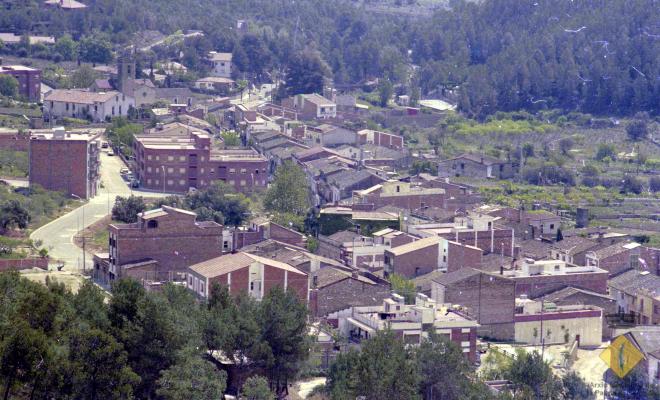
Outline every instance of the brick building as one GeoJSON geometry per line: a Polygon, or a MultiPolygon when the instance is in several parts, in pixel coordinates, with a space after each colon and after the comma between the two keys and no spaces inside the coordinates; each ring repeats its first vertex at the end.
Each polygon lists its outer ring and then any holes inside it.
{"type": "Polygon", "coordinates": [[[482,249],[484,254],[488,254],[493,253],[511,257],[514,253],[515,239],[513,228],[500,224],[500,218],[476,213],[469,213],[471,214],[454,217],[454,222],[448,223],[435,223],[408,225],[407,232],[422,237],[439,236],[458,243],[465,245],[473,246],[482,249]]]}
{"type": "Polygon", "coordinates": [[[212,149],[211,138],[206,132],[192,132],[183,134],[179,132],[161,133],[137,136],[133,145],[133,151],[136,158],[136,176],[142,186],[148,189],[182,193],[192,188],[206,188],[215,181],[223,181],[239,192],[248,192],[257,188],[265,188],[268,180],[268,160],[251,149],[229,150],[220,150],[212,149]]]}
{"type": "Polygon", "coordinates": [[[339,329],[341,333],[349,337],[349,340],[357,342],[371,338],[379,331],[387,329],[408,344],[415,345],[420,344],[423,338],[428,336],[428,330],[445,336],[459,347],[470,362],[476,362],[478,357],[476,343],[478,323],[473,319],[448,305],[440,304],[422,294],[416,295],[415,304],[406,305],[402,296],[395,294],[383,301],[382,305],[377,306],[353,307],[348,311],[337,313],[339,329]]]}
{"type": "Polygon", "coordinates": [[[500,275],[492,274],[472,268],[463,268],[456,271],[444,274],[434,279],[431,284],[431,298],[438,303],[450,303],[462,306],[466,314],[474,318],[480,325],[478,334],[500,340],[511,340],[514,336],[515,290],[515,282],[500,275]]]}
{"type": "Polygon", "coordinates": [[[384,256],[384,266],[386,275],[395,274],[409,278],[413,278],[440,269],[441,265],[441,245],[442,239],[437,237],[429,237],[386,250],[384,256]]]}
{"type": "Polygon", "coordinates": [[[603,247],[601,244],[593,240],[579,236],[573,236],[564,239],[551,245],[550,252],[550,258],[565,261],[565,262],[577,265],[586,265],[586,254],[590,251],[603,247]]]}
{"type": "Polygon", "coordinates": [[[209,298],[214,283],[226,286],[233,296],[245,292],[259,301],[273,288],[278,286],[285,290],[293,290],[301,302],[308,303],[308,279],[307,274],[286,263],[247,253],[241,252],[228,254],[191,265],[187,269],[187,287],[202,298],[209,298]]]}
{"type": "Polygon", "coordinates": [[[46,189],[63,192],[67,195],[74,195],[84,199],[94,197],[97,193],[100,176],[99,172],[100,160],[99,160],[101,132],[77,133],[67,132],[62,128],[56,128],[50,133],[32,134],[29,144],[29,179],[30,185],[38,184],[46,189]]]}
{"type": "Polygon", "coordinates": [[[512,279],[516,284],[516,296],[526,295],[531,298],[538,297],[565,287],[570,286],[603,294],[607,294],[607,282],[608,276],[607,271],[593,266],[574,266],[558,260],[538,260],[524,259],[520,269],[503,271],[503,276],[512,279]]]}
{"type": "Polygon", "coordinates": [[[355,271],[351,272],[339,268],[327,267],[314,272],[312,282],[312,288],[310,294],[310,308],[313,315],[317,317],[322,317],[335,312],[355,306],[373,306],[381,304],[384,299],[390,296],[390,287],[388,283],[374,280],[359,274],[355,271]]]}
{"type": "Polygon", "coordinates": [[[0,65],[0,75],[9,75],[15,78],[18,82],[18,94],[31,102],[37,102],[40,100],[41,92],[41,70],[19,65],[5,65],[7,66],[0,65]]]}
{"type": "Polygon", "coordinates": [[[137,223],[125,224],[109,224],[109,254],[94,257],[94,277],[105,284],[126,276],[146,281],[159,281],[182,280],[188,266],[222,255],[222,226],[212,221],[197,222],[195,213],[188,211],[165,206],[158,209],[139,213],[137,223]]]}
{"type": "Polygon", "coordinates": [[[485,179],[489,178],[502,179],[508,179],[514,176],[514,170],[511,162],[505,161],[486,155],[466,154],[450,159],[438,162],[438,176],[445,177],[457,177],[464,176],[485,179]]]}
{"type": "Polygon", "coordinates": [[[614,314],[618,312],[617,306],[617,302],[613,296],[594,292],[569,286],[543,296],[544,301],[560,306],[577,305],[589,305],[598,307],[603,310],[603,318],[602,331],[603,339],[610,339],[612,329],[609,325],[606,316],[614,314]]]}
{"type": "Polygon", "coordinates": [[[608,271],[610,278],[618,274],[631,268],[636,269],[640,269],[640,264],[642,245],[632,242],[621,242],[610,246],[587,252],[585,257],[586,265],[600,268],[608,271]]]}

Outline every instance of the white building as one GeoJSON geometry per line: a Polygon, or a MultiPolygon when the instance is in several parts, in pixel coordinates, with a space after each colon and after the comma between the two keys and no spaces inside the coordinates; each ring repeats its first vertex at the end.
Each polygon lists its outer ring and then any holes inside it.
{"type": "Polygon", "coordinates": [[[209,54],[209,58],[213,65],[211,75],[217,77],[230,78],[232,70],[232,53],[222,53],[211,51],[209,54]]]}
{"type": "Polygon", "coordinates": [[[71,90],[55,89],[45,95],[44,100],[44,115],[57,118],[66,117],[89,119],[95,122],[102,122],[109,118],[121,116],[127,116],[130,107],[135,107],[135,99],[131,97],[116,91],[104,92],[92,92],[84,90],[71,90]]]}

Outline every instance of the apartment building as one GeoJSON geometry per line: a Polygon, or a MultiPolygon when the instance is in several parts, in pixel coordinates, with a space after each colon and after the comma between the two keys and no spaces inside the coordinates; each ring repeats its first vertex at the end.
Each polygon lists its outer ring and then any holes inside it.
{"type": "Polygon", "coordinates": [[[162,133],[156,132],[151,134],[136,136],[133,149],[136,158],[135,173],[142,187],[157,191],[182,193],[194,188],[206,188],[215,181],[223,181],[239,192],[248,192],[258,188],[265,188],[268,180],[268,160],[252,149],[224,150],[212,149],[210,134],[203,132],[178,132],[162,133]]]}
{"type": "Polygon", "coordinates": [[[18,94],[31,102],[37,102],[40,100],[41,90],[41,70],[21,65],[5,65],[7,66],[0,65],[0,75],[8,75],[14,77],[18,82],[18,94]]]}
{"type": "Polygon", "coordinates": [[[116,279],[129,277],[143,281],[157,282],[162,281],[183,280],[188,266],[222,255],[223,235],[222,226],[212,221],[196,221],[196,213],[163,205],[161,208],[140,213],[136,223],[109,225],[109,250],[107,254],[99,254],[94,256],[94,278],[104,283],[109,283],[116,279]]]}
{"type": "Polygon", "coordinates": [[[478,323],[450,304],[440,304],[422,294],[417,294],[414,305],[406,305],[402,296],[394,294],[389,298],[385,299],[381,305],[376,306],[354,307],[349,310],[337,313],[340,332],[354,342],[359,342],[373,337],[378,331],[389,330],[408,344],[415,345],[420,344],[423,338],[427,337],[429,330],[446,337],[460,347],[470,362],[476,362],[477,358],[476,342],[478,323]]]}
{"type": "Polygon", "coordinates": [[[58,191],[85,199],[93,197],[97,194],[100,177],[100,161],[99,157],[101,137],[103,130],[80,132],[66,132],[63,127],[53,129],[50,133],[31,134],[29,145],[29,185],[37,184],[49,190],[58,191]]]}
{"type": "Polygon", "coordinates": [[[611,296],[617,301],[618,312],[629,313],[633,313],[638,323],[645,325],[656,325],[660,324],[660,277],[649,271],[642,271],[631,269],[620,274],[609,280],[608,285],[611,296]]]}

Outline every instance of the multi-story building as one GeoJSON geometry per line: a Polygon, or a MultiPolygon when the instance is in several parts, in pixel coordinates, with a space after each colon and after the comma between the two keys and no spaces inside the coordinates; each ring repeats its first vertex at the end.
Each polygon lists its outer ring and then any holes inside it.
{"type": "Polygon", "coordinates": [[[429,330],[446,337],[460,347],[469,361],[476,362],[477,358],[476,342],[478,323],[449,304],[439,304],[422,294],[416,295],[415,304],[406,305],[402,296],[395,294],[384,300],[382,305],[372,306],[356,307],[337,313],[340,332],[353,341],[359,341],[371,338],[379,331],[389,330],[408,344],[420,344],[424,338],[428,336],[429,330]]]}
{"type": "Polygon", "coordinates": [[[116,91],[104,92],[95,92],[83,90],[54,89],[46,94],[44,101],[44,116],[49,119],[54,118],[69,117],[87,119],[96,122],[102,122],[113,117],[127,116],[130,108],[135,106],[135,99],[127,95],[116,91]]]}
{"type": "Polygon", "coordinates": [[[223,237],[222,226],[212,221],[196,222],[196,214],[185,210],[164,206],[158,209],[139,213],[137,223],[109,225],[109,253],[94,256],[94,278],[104,283],[109,283],[123,277],[130,277],[144,281],[158,282],[162,281],[183,280],[188,266],[220,256],[223,250],[223,237]]]}
{"type": "Polygon", "coordinates": [[[594,266],[605,270],[609,272],[610,278],[618,274],[631,268],[635,269],[639,269],[642,264],[640,264],[642,247],[639,243],[631,242],[620,242],[610,246],[599,248],[595,250],[587,252],[585,257],[587,266],[594,266]]]}
{"type": "Polygon", "coordinates": [[[395,134],[367,129],[365,129],[357,132],[357,145],[366,144],[373,144],[379,146],[400,150],[404,149],[404,138],[395,134]]]}
{"type": "Polygon", "coordinates": [[[448,303],[460,305],[468,315],[476,319],[480,325],[479,330],[480,335],[503,340],[512,340],[514,336],[515,290],[515,282],[503,276],[489,273],[472,268],[463,268],[456,271],[447,273],[433,279],[431,285],[431,298],[440,303],[448,303]]]}
{"type": "Polygon", "coordinates": [[[396,274],[407,277],[412,278],[438,270],[451,272],[462,268],[471,267],[478,268],[481,264],[481,259],[483,251],[479,248],[454,242],[441,237],[431,236],[385,250],[384,255],[384,268],[386,274],[396,274]]]}
{"type": "Polygon", "coordinates": [[[307,274],[286,263],[244,252],[225,255],[190,265],[187,269],[187,287],[202,298],[208,299],[215,284],[226,286],[232,295],[238,295],[242,292],[246,293],[258,300],[262,299],[270,290],[277,286],[285,290],[293,290],[301,302],[308,303],[308,279],[307,274]]]}
{"type": "Polygon", "coordinates": [[[41,70],[19,65],[5,66],[0,65],[0,75],[9,75],[15,78],[18,82],[18,94],[31,102],[36,102],[40,100],[41,88],[41,70]]]}
{"type": "Polygon", "coordinates": [[[211,51],[209,54],[209,59],[212,64],[212,70],[211,75],[217,77],[230,78],[232,70],[232,53],[222,53],[211,51]]]}
{"type": "Polygon", "coordinates": [[[660,324],[660,277],[649,271],[642,271],[631,269],[620,274],[609,280],[608,284],[610,293],[617,302],[618,312],[629,313],[634,313],[637,323],[648,325],[656,325],[660,324]]]}
{"type": "Polygon", "coordinates": [[[96,195],[99,184],[100,146],[102,131],[81,133],[66,132],[62,127],[53,129],[52,133],[32,134],[29,144],[29,179],[30,185],[37,184],[49,190],[60,191],[68,195],[74,195],[80,198],[90,198],[96,195]]]}
{"type": "Polygon", "coordinates": [[[492,253],[510,257],[514,255],[515,241],[515,229],[508,226],[502,225],[500,218],[477,213],[469,213],[466,215],[460,215],[454,218],[454,222],[448,223],[436,223],[407,225],[407,232],[411,234],[423,237],[435,236],[439,236],[461,244],[480,248],[484,254],[488,254],[492,253]]]}
{"type": "Polygon", "coordinates": [[[540,260],[524,259],[520,269],[503,271],[503,276],[512,279],[516,284],[516,296],[526,295],[531,298],[538,297],[565,287],[570,286],[603,294],[607,293],[607,282],[608,276],[607,271],[594,266],[575,266],[559,260],[540,260]]]}
{"type": "Polygon", "coordinates": [[[299,117],[305,120],[320,119],[325,119],[336,118],[337,114],[337,105],[333,102],[318,94],[315,93],[311,94],[300,94],[290,98],[282,100],[282,106],[297,110],[299,113],[299,117]]]}
{"type": "Polygon", "coordinates": [[[444,208],[444,202],[446,194],[444,188],[435,188],[423,187],[420,185],[394,180],[383,182],[366,189],[353,192],[353,203],[363,205],[370,204],[375,209],[385,206],[393,206],[398,207],[412,211],[418,210],[422,210],[428,207],[439,207],[444,208]]]}
{"type": "Polygon", "coordinates": [[[224,150],[212,149],[210,136],[203,132],[186,132],[182,135],[178,132],[167,134],[157,132],[153,134],[136,136],[133,149],[136,160],[135,174],[143,187],[148,189],[166,192],[185,192],[192,188],[206,188],[215,181],[223,181],[238,191],[247,192],[259,188],[265,188],[268,180],[268,160],[252,149],[224,150]]]}
{"type": "Polygon", "coordinates": [[[542,300],[538,301],[528,299],[524,297],[516,300],[516,313],[514,317],[515,325],[515,341],[519,343],[525,343],[533,345],[567,344],[576,339],[580,346],[592,346],[596,347],[602,345],[603,309],[590,305],[571,305],[559,306],[542,300]]]}

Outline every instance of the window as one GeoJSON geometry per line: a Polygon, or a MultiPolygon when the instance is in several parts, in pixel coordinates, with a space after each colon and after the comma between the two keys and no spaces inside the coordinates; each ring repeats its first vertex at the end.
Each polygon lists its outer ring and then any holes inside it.
{"type": "Polygon", "coordinates": [[[554,224],[550,224],[550,229],[553,230],[554,228],[554,224]]]}
{"type": "Polygon", "coordinates": [[[174,161],[174,156],[171,156],[171,155],[167,157],[167,160],[170,161],[174,161]]]}
{"type": "Polygon", "coordinates": [[[185,185],[185,182],[187,182],[183,179],[181,180],[179,180],[179,185],[183,185],[181,186],[185,185]]]}
{"type": "Polygon", "coordinates": [[[152,167],[147,167],[147,172],[150,172],[148,173],[152,172],[152,167]]]}
{"type": "Polygon", "coordinates": [[[245,174],[247,172],[245,168],[241,168],[240,173],[245,174]]]}
{"type": "Polygon", "coordinates": [[[111,109],[111,113],[114,117],[115,113],[115,108],[113,105],[111,109]]]}
{"type": "Polygon", "coordinates": [[[94,105],[94,111],[95,113],[98,112],[98,105],[94,105]]]}
{"type": "Polygon", "coordinates": [[[240,180],[240,186],[244,186],[246,185],[246,181],[244,180],[240,180]]]}
{"type": "Polygon", "coordinates": [[[555,265],[554,268],[555,271],[559,271],[560,270],[560,266],[559,265],[555,265]]]}
{"type": "Polygon", "coordinates": [[[148,155],[147,158],[148,160],[152,160],[152,155],[148,155]]]}
{"type": "Polygon", "coordinates": [[[229,171],[229,173],[235,173],[235,168],[230,168],[229,171]]]}
{"type": "Polygon", "coordinates": [[[154,220],[150,220],[149,222],[148,220],[147,227],[150,228],[157,228],[158,226],[158,221],[154,220]]]}
{"type": "Polygon", "coordinates": [[[167,185],[170,186],[172,186],[174,183],[174,181],[170,179],[167,180],[167,185]]]}
{"type": "Polygon", "coordinates": [[[185,174],[186,170],[185,168],[180,168],[179,171],[180,174],[185,174]]]}
{"type": "Polygon", "coordinates": [[[123,106],[119,105],[118,110],[119,115],[123,114],[122,113],[122,107],[123,106]]]}
{"type": "Polygon", "coordinates": [[[147,96],[147,92],[145,91],[142,93],[143,97],[146,97],[147,96]]]}
{"type": "Polygon", "coordinates": [[[69,103],[66,103],[65,107],[66,111],[69,111],[69,106],[70,108],[69,103]]]}
{"type": "Polygon", "coordinates": [[[167,170],[168,173],[174,173],[174,168],[172,167],[168,167],[167,170]]]}
{"type": "Polygon", "coordinates": [[[184,156],[180,156],[179,159],[179,161],[184,162],[186,161],[186,157],[184,156]]]}

